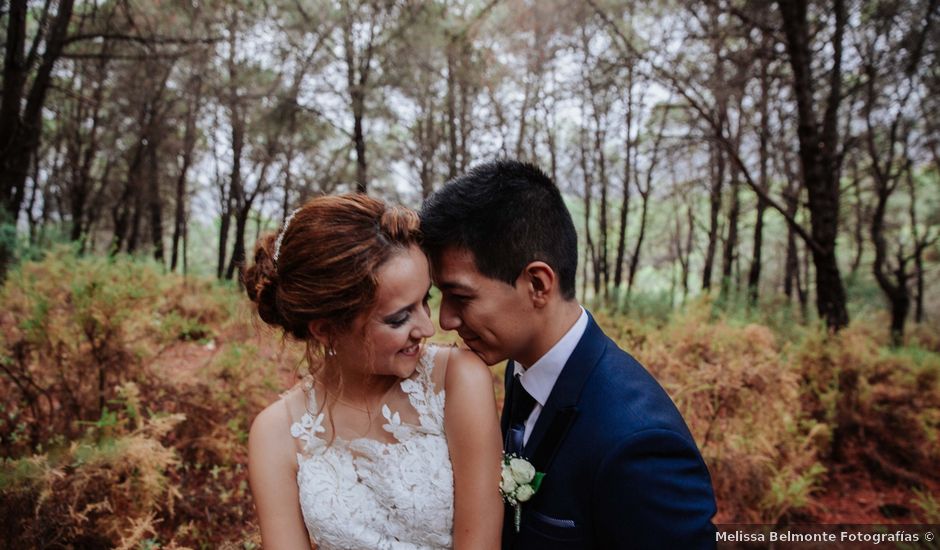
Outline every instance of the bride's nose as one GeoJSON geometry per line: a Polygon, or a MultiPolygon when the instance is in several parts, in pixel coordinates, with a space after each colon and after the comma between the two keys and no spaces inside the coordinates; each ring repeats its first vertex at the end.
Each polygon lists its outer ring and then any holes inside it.
{"type": "Polygon", "coordinates": [[[418,338],[426,338],[432,336],[435,331],[434,325],[430,317],[430,311],[426,308],[419,308],[418,320],[413,331],[413,335],[418,338]]]}

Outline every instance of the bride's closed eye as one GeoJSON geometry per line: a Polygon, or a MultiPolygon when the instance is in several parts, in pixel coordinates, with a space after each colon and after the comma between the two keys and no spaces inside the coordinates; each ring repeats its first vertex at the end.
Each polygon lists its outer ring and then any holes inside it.
{"type": "MultiPolygon", "coordinates": [[[[386,324],[394,328],[398,328],[404,325],[410,318],[412,309],[414,309],[414,305],[410,307],[382,320],[386,323],[386,324]]],[[[421,302],[422,307],[427,308],[431,295],[430,291],[428,291],[421,302]]]]}
{"type": "Polygon", "coordinates": [[[410,317],[410,313],[406,311],[399,315],[394,316],[390,318],[384,320],[386,324],[394,328],[398,328],[402,326],[407,322],[410,317]]]}

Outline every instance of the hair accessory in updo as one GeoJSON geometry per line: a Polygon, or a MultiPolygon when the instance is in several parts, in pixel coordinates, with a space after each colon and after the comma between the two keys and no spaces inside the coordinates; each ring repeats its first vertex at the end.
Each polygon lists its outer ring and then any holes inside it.
{"type": "Polygon", "coordinates": [[[279,256],[281,245],[285,234],[291,221],[300,208],[297,208],[291,212],[289,216],[286,218],[283,226],[275,242],[272,258],[275,264],[277,263],[279,256]]]}

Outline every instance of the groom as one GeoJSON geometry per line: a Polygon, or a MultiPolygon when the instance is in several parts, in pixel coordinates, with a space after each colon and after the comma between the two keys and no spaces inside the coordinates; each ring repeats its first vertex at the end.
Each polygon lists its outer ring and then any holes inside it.
{"type": "Polygon", "coordinates": [[[435,282],[443,293],[439,321],[444,330],[456,330],[469,348],[491,366],[508,358],[502,426],[505,450],[524,456],[545,476],[537,493],[522,505],[520,530],[516,532],[512,510],[507,508],[503,537],[503,549],[652,548],[715,548],[715,531],[711,521],[715,504],[709,473],[680,414],[661,386],[638,362],[609,339],[575,299],[577,238],[572,219],[555,184],[534,165],[506,159],[475,166],[466,175],[453,179],[426,200],[421,215],[425,246],[432,259],[435,282]]]}

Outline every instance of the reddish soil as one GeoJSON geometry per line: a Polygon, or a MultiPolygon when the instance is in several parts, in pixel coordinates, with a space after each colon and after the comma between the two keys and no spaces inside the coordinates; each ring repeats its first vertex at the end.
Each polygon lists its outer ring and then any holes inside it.
{"type": "MultiPolygon", "coordinates": [[[[196,381],[196,372],[209,366],[220,351],[230,342],[240,342],[254,346],[258,351],[258,356],[261,360],[281,363],[279,371],[281,392],[288,389],[296,382],[296,376],[286,356],[286,348],[282,346],[278,337],[264,333],[246,334],[243,328],[236,326],[225,332],[216,334],[208,343],[189,341],[175,342],[158,351],[151,361],[150,365],[154,372],[162,372],[174,377],[180,382],[196,381]]],[[[271,401],[277,398],[279,392],[271,392],[271,401]]]]}
{"type": "Polygon", "coordinates": [[[178,382],[183,383],[194,381],[199,370],[208,367],[219,350],[218,344],[214,341],[210,344],[204,344],[197,342],[176,342],[160,350],[150,363],[151,369],[155,372],[166,373],[167,376],[173,376],[178,382]]]}
{"type": "MultiPolygon", "coordinates": [[[[806,520],[813,523],[836,524],[896,524],[924,522],[923,512],[915,502],[916,496],[912,487],[894,484],[873,476],[869,472],[858,469],[841,468],[833,471],[822,493],[816,496],[818,505],[806,520]]],[[[940,494],[940,482],[925,480],[926,487],[920,489],[930,494],[940,494]]]]}

